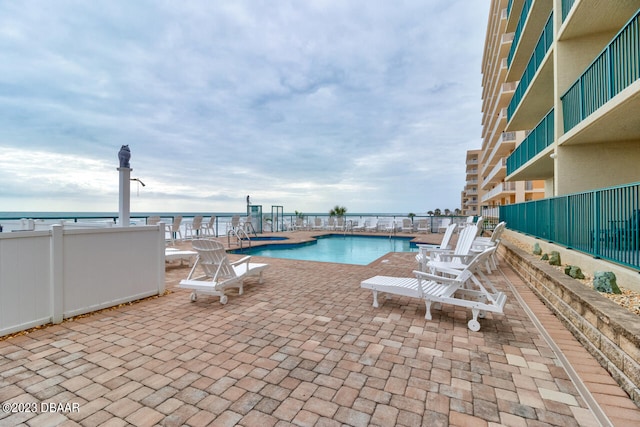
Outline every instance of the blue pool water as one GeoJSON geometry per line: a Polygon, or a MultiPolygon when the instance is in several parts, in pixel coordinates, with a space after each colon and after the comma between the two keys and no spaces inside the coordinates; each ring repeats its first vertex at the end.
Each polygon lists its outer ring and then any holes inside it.
{"type": "Polygon", "coordinates": [[[252,255],[279,258],[363,265],[368,264],[390,252],[417,252],[417,247],[411,243],[412,238],[374,236],[332,235],[318,237],[316,241],[300,244],[287,244],[269,245],[245,249],[240,253],[252,255]]]}

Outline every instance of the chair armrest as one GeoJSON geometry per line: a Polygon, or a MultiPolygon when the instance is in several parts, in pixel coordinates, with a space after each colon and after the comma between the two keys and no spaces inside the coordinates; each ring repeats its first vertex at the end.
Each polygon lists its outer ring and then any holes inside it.
{"type": "MultiPolygon", "coordinates": [[[[462,271],[457,270],[453,270],[447,271],[450,275],[451,274],[455,275],[455,277],[449,277],[437,275],[430,273],[414,270],[413,272],[416,278],[426,280],[434,281],[440,283],[455,283],[459,282],[458,277],[462,271]]],[[[449,269],[443,269],[444,271],[449,269]]]]}
{"type": "Polygon", "coordinates": [[[239,260],[232,262],[229,263],[233,266],[238,265],[245,262],[248,264],[251,258],[251,256],[245,256],[239,260]]]}
{"type": "Polygon", "coordinates": [[[441,254],[439,260],[441,262],[450,262],[454,259],[458,259],[462,262],[466,263],[469,259],[474,257],[477,254],[473,253],[463,255],[461,254],[441,254]]]}

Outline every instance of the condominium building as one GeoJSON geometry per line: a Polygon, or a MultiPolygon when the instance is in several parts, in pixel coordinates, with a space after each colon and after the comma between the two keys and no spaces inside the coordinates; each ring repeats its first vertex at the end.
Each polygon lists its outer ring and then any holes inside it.
{"type": "Polygon", "coordinates": [[[461,211],[462,215],[468,216],[472,215],[475,216],[479,215],[480,209],[479,199],[480,193],[478,189],[479,185],[479,178],[478,180],[480,150],[472,150],[467,151],[466,160],[466,183],[461,195],[461,211]]]}
{"type": "MultiPolygon", "coordinates": [[[[500,219],[508,222],[508,228],[640,270],[640,94],[640,0],[492,0],[483,67],[484,79],[484,141],[480,167],[483,184],[503,167],[499,162],[508,150],[513,150],[506,158],[504,184],[541,181],[540,192],[545,198],[523,204],[516,198],[514,204],[502,205],[499,210],[500,219]],[[505,147],[495,149],[497,140],[505,147]]],[[[484,198],[492,197],[490,190],[484,198]]],[[[528,187],[536,190],[536,183],[528,187]]]]}
{"type": "MultiPolygon", "coordinates": [[[[478,196],[476,209],[486,217],[497,217],[497,209],[491,209],[498,206],[538,199],[544,197],[544,181],[506,181],[507,172],[506,159],[525,138],[526,130],[505,131],[507,124],[507,108],[515,92],[517,81],[507,81],[506,77],[508,72],[507,61],[514,37],[514,31],[507,31],[507,12],[508,0],[493,0],[490,8],[482,67],[482,102],[482,126],[482,149],[469,151],[467,155],[467,190],[469,182],[469,154],[478,151],[477,170],[477,184],[478,196]]],[[[463,213],[466,208],[463,202],[463,213]]]]}
{"type": "Polygon", "coordinates": [[[517,141],[515,151],[506,159],[506,178],[509,182],[527,180],[544,180],[544,197],[557,196],[640,181],[640,119],[640,71],[639,16],[640,0],[602,1],[598,0],[494,0],[495,8],[506,6],[500,13],[504,34],[513,37],[506,60],[503,81],[505,85],[517,84],[506,110],[506,133],[527,133],[522,141],[517,141]]]}

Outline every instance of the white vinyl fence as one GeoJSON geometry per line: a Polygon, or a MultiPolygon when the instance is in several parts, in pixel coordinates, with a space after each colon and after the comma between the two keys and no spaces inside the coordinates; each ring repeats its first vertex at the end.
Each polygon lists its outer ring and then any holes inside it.
{"type": "Polygon", "coordinates": [[[61,225],[53,225],[50,230],[7,233],[0,233],[0,336],[49,323],[60,323],[63,319],[162,293],[165,287],[164,247],[165,243],[164,223],[152,226],[141,226],[98,228],[66,228],[61,225]]]}

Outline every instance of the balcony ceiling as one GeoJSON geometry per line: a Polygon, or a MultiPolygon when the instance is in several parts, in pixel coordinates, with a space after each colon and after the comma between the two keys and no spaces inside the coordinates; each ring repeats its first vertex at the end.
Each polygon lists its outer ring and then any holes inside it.
{"type": "Polygon", "coordinates": [[[531,83],[519,105],[516,109],[505,129],[507,131],[529,130],[534,128],[545,116],[553,106],[553,57],[551,49],[547,54],[546,58],[534,79],[531,83]]]}
{"type": "Polygon", "coordinates": [[[593,0],[589,1],[581,1],[574,4],[574,9],[566,21],[561,31],[559,39],[564,40],[591,35],[602,32],[607,32],[616,31],[624,25],[638,10],[638,2],[625,0],[593,0]]]}
{"type": "Polygon", "coordinates": [[[507,26],[507,32],[514,32],[517,26],[518,21],[524,4],[524,0],[513,0],[510,13],[508,17],[507,26]]]}
{"type": "Polygon", "coordinates": [[[554,151],[553,146],[548,147],[516,171],[516,172],[506,177],[507,181],[523,181],[542,180],[554,176],[554,161],[549,155],[554,151]]]}
{"type": "Polygon", "coordinates": [[[519,81],[532,55],[536,45],[542,33],[552,8],[552,2],[549,0],[537,0],[532,4],[525,28],[521,35],[509,68],[507,75],[507,81],[519,81]]]}
{"type": "Polygon", "coordinates": [[[640,79],[627,88],[560,138],[559,143],[563,145],[572,145],[594,143],[603,143],[615,141],[623,141],[640,140],[640,103],[640,79]]]}

